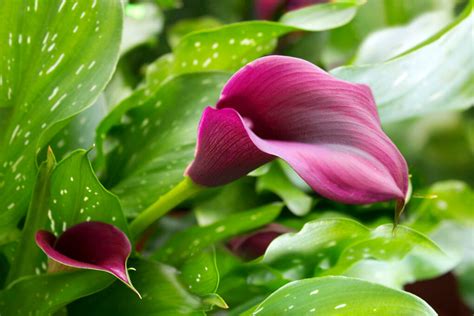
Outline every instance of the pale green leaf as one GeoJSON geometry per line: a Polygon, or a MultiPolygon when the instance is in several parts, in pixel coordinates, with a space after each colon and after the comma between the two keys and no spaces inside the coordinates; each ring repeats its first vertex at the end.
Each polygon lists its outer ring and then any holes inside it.
{"type": "Polygon", "coordinates": [[[474,26],[474,14],[467,8],[465,13],[446,29],[405,54],[383,63],[363,66],[351,66],[338,68],[332,71],[335,76],[347,80],[369,85],[373,91],[382,121],[387,122],[400,120],[414,117],[437,111],[444,111],[467,108],[474,103],[474,64],[472,60],[474,49],[472,45],[464,45],[472,40],[472,30],[474,26]]]}
{"type": "Polygon", "coordinates": [[[437,315],[435,311],[425,302],[412,294],[354,278],[340,277],[323,277],[301,280],[292,282],[282,287],[273,293],[257,306],[242,315],[256,315],[260,316],[271,315],[345,315],[391,315],[395,316],[430,315],[437,315]]]}
{"type": "Polygon", "coordinates": [[[33,188],[36,171],[35,158],[38,148],[46,144],[72,117],[92,104],[105,86],[113,73],[117,60],[122,24],[122,2],[113,0],[66,1],[62,0],[40,1],[31,0],[27,1],[0,1],[0,39],[2,46],[0,53],[0,107],[2,111],[0,145],[0,229],[3,233],[15,227],[25,212],[33,188]]]}

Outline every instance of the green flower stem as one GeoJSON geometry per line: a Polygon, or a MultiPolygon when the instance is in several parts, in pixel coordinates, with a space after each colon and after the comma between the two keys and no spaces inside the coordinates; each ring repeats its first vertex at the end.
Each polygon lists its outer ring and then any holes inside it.
{"type": "Polygon", "coordinates": [[[182,181],[167,193],[159,197],[157,201],[156,201],[146,209],[133,220],[130,225],[130,230],[133,237],[136,238],[142,234],[148,227],[175,207],[192,196],[206,188],[201,186],[200,186],[193,182],[189,177],[185,177],[183,181],[182,181]]]}

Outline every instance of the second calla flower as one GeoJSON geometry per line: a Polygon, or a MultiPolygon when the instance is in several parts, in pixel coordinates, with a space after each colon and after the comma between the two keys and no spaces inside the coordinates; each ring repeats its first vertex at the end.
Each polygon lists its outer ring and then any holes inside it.
{"type": "Polygon", "coordinates": [[[406,162],[396,147],[382,130],[375,103],[370,89],[366,85],[355,84],[337,79],[310,63],[296,58],[280,56],[269,56],[254,61],[237,72],[227,83],[215,108],[206,108],[200,121],[195,159],[185,172],[195,183],[205,186],[219,186],[230,182],[245,175],[256,168],[278,157],[284,160],[317,192],[327,198],[349,204],[370,203],[395,199],[404,202],[408,188],[408,174],[406,162]]]}

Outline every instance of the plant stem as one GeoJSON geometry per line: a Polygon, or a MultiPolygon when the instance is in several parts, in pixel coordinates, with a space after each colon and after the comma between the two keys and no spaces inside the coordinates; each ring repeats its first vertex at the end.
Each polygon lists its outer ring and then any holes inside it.
{"type": "Polygon", "coordinates": [[[152,224],[182,202],[186,200],[198,192],[205,188],[196,184],[188,177],[185,177],[183,181],[182,181],[172,189],[165,194],[159,197],[157,201],[156,201],[141,213],[131,222],[130,227],[131,234],[135,239],[140,235],[152,224]]]}

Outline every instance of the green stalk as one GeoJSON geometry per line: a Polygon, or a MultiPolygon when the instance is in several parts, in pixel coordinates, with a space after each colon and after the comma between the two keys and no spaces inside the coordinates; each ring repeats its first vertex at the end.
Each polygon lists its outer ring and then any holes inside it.
{"type": "Polygon", "coordinates": [[[148,227],[175,207],[195,194],[204,189],[205,188],[196,184],[188,177],[185,177],[183,181],[182,181],[167,193],[159,197],[158,200],[151,205],[136,217],[131,223],[129,227],[132,235],[135,239],[143,233],[148,227]]]}

